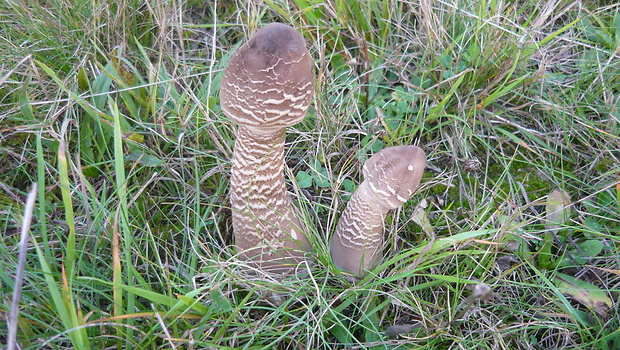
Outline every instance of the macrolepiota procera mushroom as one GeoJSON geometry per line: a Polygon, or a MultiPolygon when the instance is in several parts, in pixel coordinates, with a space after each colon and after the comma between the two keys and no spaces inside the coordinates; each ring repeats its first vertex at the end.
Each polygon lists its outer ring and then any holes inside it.
{"type": "Polygon", "coordinates": [[[238,127],[232,161],[230,197],[235,244],[239,257],[268,272],[283,274],[295,267],[311,249],[305,228],[297,217],[285,183],[284,170],[284,148],[286,128],[302,121],[309,107],[315,84],[313,62],[304,40],[296,30],[286,24],[272,23],[259,30],[233,54],[223,76],[220,92],[220,100],[223,111],[238,127]]]}
{"type": "Polygon", "coordinates": [[[333,261],[338,268],[345,270],[358,277],[366,276],[367,271],[375,267],[381,257],[384,239],[384,218],[390,210],[399,208],[413,195],[421,180],[426,163],[426,156],[423,150],[416,146],[405,145],[386,148],[374,155],[364,163],[363,168],[364,181],[360,185],[351,198],[339,220],[330,244],[330,251],[333,261]]]}

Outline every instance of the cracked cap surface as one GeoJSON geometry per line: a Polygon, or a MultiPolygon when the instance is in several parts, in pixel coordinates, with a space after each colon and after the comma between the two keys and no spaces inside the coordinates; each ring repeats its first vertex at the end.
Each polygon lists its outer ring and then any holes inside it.
{"type": "Polygon", "coordinates": [[[305,116],[314,90],[314,65],[304,40],[298,32],[290,26],[279,23],[272,23],[258,30],[250,39],[235,52],[226,69],[222,80],[220,94],[221,106],[228,117],[237,124],[241,124],[254,128],[262,128],[258,132],[269,131],[298,124],[305,116]]]}

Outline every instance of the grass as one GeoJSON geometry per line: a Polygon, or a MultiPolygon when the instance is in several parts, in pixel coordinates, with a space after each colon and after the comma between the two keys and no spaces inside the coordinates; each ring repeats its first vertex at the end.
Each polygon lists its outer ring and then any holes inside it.
{"type": "Polygon", "coordinates": [[[616,349],[620,343],[618,316],[620,219],[620,58],[620,6],[603,2],[397,1],[283,1],[155,2],[147,0],[26,2],[13,0],[0,4],[0,230],[0,297],[0,343],[8,341],[9,322],[21,349],[175,348],[528,349],[616,349]],[[290,187],[312,230],[315,250],[313,274],[282,282],[248,276],[234,255],[227,195],[235,126],[223,115],[218,102],[219,79],[232,51],[255,29],[273,20],[292,24],[305,36],[316,64],[317,90],[309,116],[287,134],[290,187]],[[361,180],[361,163],[383,147],[413,143],[426,150],[429,160],[422,186],[413,199],[387,219],[385,261],[362,282],[351,286],[331,263],[326,243],[349,196],[361,180]],[[27,194],[33,182],[39,185],[24,266],[17,263],[27,194]],[[9,321],[16,275],[24,275],[18,319],[9,321]],[[391,325],[413,325],[411,331],[390,339],[383,333],[391,325]],[[565,190],[571,199],[558,203],[546,198],[556,187],[565,190]],[[494,294],[478,295],[474,287],[484,282],[494,294]]]}

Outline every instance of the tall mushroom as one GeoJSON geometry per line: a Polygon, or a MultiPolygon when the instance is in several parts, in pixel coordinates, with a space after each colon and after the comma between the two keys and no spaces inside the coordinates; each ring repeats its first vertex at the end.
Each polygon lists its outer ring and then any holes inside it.
{"type": "Polygon", "coordinates": [[[363,277],[367,271],[376,265],[380,258],[384,239],[383,234],[384,219],[389,210],[401,207],[414,193],[420,182],[426,162],[426,156],[423,150],[415,146],[397,146],[384,149],[376,154],[366,161],[363,167],[364,180],[352,196],[338,223],[330,244],[330,252],[335,265],[339,268],[350,272],[359,277],[363,277]]]}
{"type": "Polygon", "coordinates": [[[222,109],[231,120],[239,125],[232,161],[230,198],[232,210],[235,245],[240,258],[247,260],[266,271],[280,274],[288,271],[304,258],[305,253],[311,249],[304,227],[296,215],[290,196],[286,189],[284,173],[284,148],[286,127],[292,126],[302,121],[309,107],[315,84],[313,62],[304,40],[298,32],[290,26],[278,23],[272,23],[260,29],[234,53],[226,69],[221,83],[220,96],[222,109]]]}

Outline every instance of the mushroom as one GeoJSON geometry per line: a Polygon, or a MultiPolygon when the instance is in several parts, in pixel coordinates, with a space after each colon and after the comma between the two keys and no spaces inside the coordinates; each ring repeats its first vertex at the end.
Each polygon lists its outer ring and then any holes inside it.
{"type": "Polygon", "coordinates": [[[236,250],[240,258],[265,271],[280,274],[287,272],[304,259],[305,253],[311,249],[305,228],[297,217],[285,184],[284,171],[284,148],[286,127],[292,126],[302,121],[309,107],[315,84],[313,62],[304,40],[296,30],[286,24],[272,23],[260,29],[234,53],[224,73],[221,84],[220,95],[221,107],[230,120],[238,124],[236,139],[232,161],[230,198],[236,250]]]}
{"type": "Polygon", "coordinates": [[[349,272],[358,277],[363,277],[369,269],[373,268],[379,260],[384,239],[383,234],[384,219],[389,210],[401,207],[414,193],[420,182],[426,163],[426,156],[423,150],[415,146],[397,146],[384,149],[376,154],[366,161],[363,167],[364,180],[352,196],[338,223],[330,243],[330,251],[333,261],[338,268],[349,272]]]}

